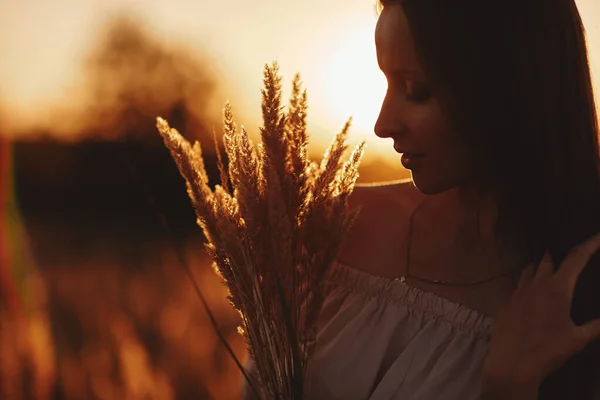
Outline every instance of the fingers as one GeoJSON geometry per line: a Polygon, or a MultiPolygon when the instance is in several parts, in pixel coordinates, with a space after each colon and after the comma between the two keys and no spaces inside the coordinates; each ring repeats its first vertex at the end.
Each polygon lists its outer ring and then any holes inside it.
{"type": "Polygon", "coordinates": [[[526,266],[523,270],[520,277],[515,293],[517,293],[523,289],[526,286],[532,282],[534,276],[535,270],[535,264],[531,263],[526,266]]]}
{"type": "Polygon", "coordinates": [[[541,278],[554,275],[554,267],[552,259],[550,253],[546,251],[541,261],[533,278],[533,283],[538,282],[541,278]]]}
{"type": "Polygon", "coordinates": [[[563,262],[555,275],[558,280],[566,283],[570,294],[574,289],[575,285],[580,274],[587,264],[592,256],[600,249],[600,234],[596,234],[580,244],[574,247],[563,262]]]}
{"type": "Polygon", "coordinates": [[[579,351],[583,350],[586,346],[596,340],[600,340],[600,318],[599,318],[577,327],[577,343],[579,351]]]}
{"type": "Polygon", "coordinates": [[[538,281],[545,276],[551,276],[554,271],[553,263],[549,252],[546,252],[541,260],[540,265],[536,268],[534,263],[528,264],[524,269],[521,274],[516,291],[517,292],[530,283],[534,283],[538,281]]]}

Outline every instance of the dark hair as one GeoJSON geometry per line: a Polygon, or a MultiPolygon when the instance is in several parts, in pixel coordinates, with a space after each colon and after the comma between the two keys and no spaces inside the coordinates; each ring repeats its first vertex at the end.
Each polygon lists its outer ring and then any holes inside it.
{"type": "MultiPolygon", "coordinates": [[[[556,265],[560,264],[572,247],[600,231],[600,163],[598,143],[598,126],[584,28],[574,0],[523,0],[515,1],[381,0],[381,6],[397,2],[402,4],[414,38],[418,56],[444,110],[464,135],[479,164],[477,182],[498,195],[499,209],[498,235],[518,237],[527,252],[528,262],[539,262],[545,251],[549,251],[556,265]]],[[[592,399],[594,377],[600,379],[600,342],[596,341],[545,380],[540,389],[540,399],[592,399]]],[[[584,270],[576,286],[571,317],[577,325],[600,316],[600,258],[597,253],[584,270]]]]}

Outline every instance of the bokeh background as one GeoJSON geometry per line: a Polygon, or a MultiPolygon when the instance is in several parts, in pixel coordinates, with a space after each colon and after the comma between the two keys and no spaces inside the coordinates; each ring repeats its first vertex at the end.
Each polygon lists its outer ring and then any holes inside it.
{"type": "MultiPolygon", "coordinates": [[[[299,72],[308,91],[311,157],[318,158],[349,116],[354,116],[349,145],[367,140],[367,151],[360,170],[360,182],[384,181],[408,177],[389,141],[376,138],[372,130],[385,90],[385,77],[377,70],[373,34],[376,18],[374,0],[230,0],[226,2],[207,0],[138,1],[132,0],[0,0],[0,399],[237,399],[243,377],[218,337],[183,265],[189,265],[222,333],[241,362],[246,358],[244,344],[236,329],[239,320],[225,299],[225,293],[203,250],[203,239],[186,196],[185,187],[154,126],[154,117],[160,114],[189,138],[199,140],[203,145],[210,175],[217,181],[212,132],[221,133],[221,109],[229,99],[238,123],[245,125],[256,140],[260,121],[260,92],[264,64],[279,61],[286,100],[294,73],[299,72]]],[[[587,31],[596,86],[600,87],[600,3],[596,0],[577,0],[587,31]]]]}

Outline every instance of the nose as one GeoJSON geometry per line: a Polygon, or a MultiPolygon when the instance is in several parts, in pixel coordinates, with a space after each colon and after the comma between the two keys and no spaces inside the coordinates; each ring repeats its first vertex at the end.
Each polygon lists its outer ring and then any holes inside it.
{"type": "Polygon", "coordinates": [[[381,107],[379,115],[374,127],[375,135],[381,138],[390,138],[406,131],[406,126],[401,117],[398,107],[391,100],[390,96],[386,95],[381,107]]]}

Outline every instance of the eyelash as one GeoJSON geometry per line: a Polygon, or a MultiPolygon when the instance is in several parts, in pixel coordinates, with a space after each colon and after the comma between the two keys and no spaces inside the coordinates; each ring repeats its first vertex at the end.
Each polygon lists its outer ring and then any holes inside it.
{"type": "Polygon", "coordinates": [[[424,103],[428,101],[431,96],[431,92],[422,84],[409,81],[406,81],[405,90],[407,100],[416,103],[424,103]]]}
{"type": "Polygon", "coordinates": [[[418,83],[410,80],[402,79],[401,82],[396,81],[392,80],[388,82],[391,85],[400,85],[403,91],[406,95],[406,99],[411,102],[419,104],[420,103],[425,103],[432,97],[432,93],[428,89],[424,83],[418,83]]]}

